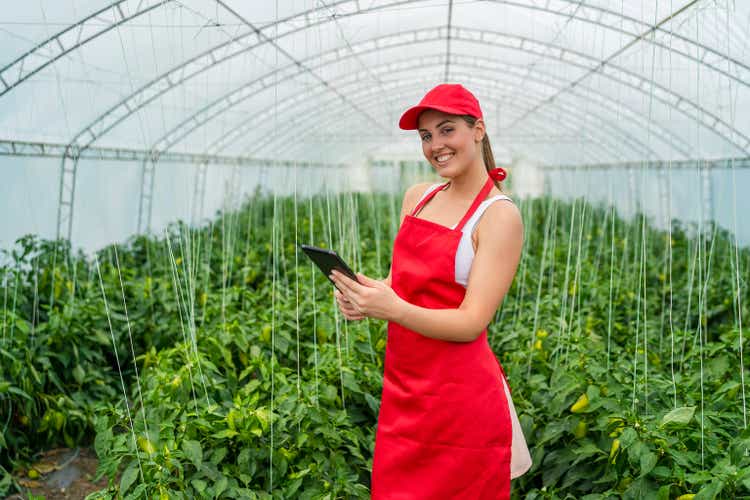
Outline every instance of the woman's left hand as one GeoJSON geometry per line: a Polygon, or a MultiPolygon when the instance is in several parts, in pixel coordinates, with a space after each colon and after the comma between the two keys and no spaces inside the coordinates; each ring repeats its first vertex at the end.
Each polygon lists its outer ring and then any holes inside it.
{"type": "Polygon", "coordinates": [[[381,281],[372,279],[360,273],[356,273],[359,283],[340,272],[333,270],[331,276],[336,286],[357,311],[368,317],[390,321],[397,316],[397,312],[403,301],[391,287],[381,281]]]}

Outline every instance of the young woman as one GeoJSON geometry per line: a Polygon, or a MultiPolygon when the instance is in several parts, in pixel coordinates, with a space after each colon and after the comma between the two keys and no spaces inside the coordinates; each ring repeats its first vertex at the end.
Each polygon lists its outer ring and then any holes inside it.
{"type": "Polygon", "coordinates": [[[360,284],[334,271],[334,293],[341,312],[349,321],[368,317],[388,320],[382,396],[375,441],[371,490],[373,499],[457,499],[476,500],[510,498],[510,479],[524,473],[532,464],[513,405],[504,371],[488,344],[486,329],[512,282],[519,262],[523,239],[523,227],[519,210],[500,190],[499,181],[505,178],[505,170],[496,168],[478,100],[461,85],[442,84],[429,91],[419,103],[405,112],[398,123],[403,130],[418,129],[424,156],[447,182],[443,184],[418,184],[405,191],[400,228],[394,242],[391,271],[385,280],[375,280],[358,273],[360,284]]]}

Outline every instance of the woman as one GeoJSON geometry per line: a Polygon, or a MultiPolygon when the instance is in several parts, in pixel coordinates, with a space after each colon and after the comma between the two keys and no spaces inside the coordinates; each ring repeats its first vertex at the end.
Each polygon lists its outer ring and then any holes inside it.
{"type": "Polygon", "coordinates": [[[512,403],[505,374],[488,344],[486,328],[512,283],[519,261],[523,240],[523,227],[519,210],[507,196],[501,194],[498,183],[506,173],[495,165],[478,100],[461,85],[442,84],[429,91],[419,103],[405,112],[398,123],[405,130],[418,129],[425,157],[447,184],[417,184],[406,191],[402,207],[402,222],[394,243],[391,272],[382,282],[358,273],[359,283],[334,270],[334,293],[341,312],[349,321],[368,317],[388,320],[388,327],[381,406],[379,412],[372,471],[372,499],[488,499],[509,498],[511,476],[516,477],[530,468],[530,458],[512,403]]]}

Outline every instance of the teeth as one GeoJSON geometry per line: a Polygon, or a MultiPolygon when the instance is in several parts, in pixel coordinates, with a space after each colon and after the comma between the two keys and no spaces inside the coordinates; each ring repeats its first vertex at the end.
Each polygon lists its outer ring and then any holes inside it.
{"type": "Polygon", "coordinates": [[[452,157],[452,154],[445,154],[447,155],[442,155],[437,157],[436,160],[439,162],[443,162],[447,160],[451,157],[452,157]]]}

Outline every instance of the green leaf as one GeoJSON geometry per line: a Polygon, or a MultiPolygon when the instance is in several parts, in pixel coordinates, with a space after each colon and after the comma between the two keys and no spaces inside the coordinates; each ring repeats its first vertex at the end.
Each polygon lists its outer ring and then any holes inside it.
{"type": "Polygon", "coordinates": [[[375,415],[377,415],[379,411],[379,408],[380,402],[370,394],[368,393],[364,393],[365,399],[368,405],[375,415]]]}
{"type": "Polygon", "coordinates": [[[192,479],[191,483],[193,487],[198,493],[203,494],[206,489],[207,485],[208,484],[204,481],[199,479],[192,479]]]}
{"type": "Polygon", "coordinates": [[[622,433],[619,438],[621,447],[624,449],[628,447],[634,442],[635,442],[638,437],[637,432],[633,428],[629,427],[624,429],[622,433]]]}
{"type": "Polygon", "coordinates": [[[672,410],[665,415],[662,420],[661,425],[664,426],[670,424],[685,424],[689,423],[693,416],[696,408],[695,406],[689,406],[687,407],[679,407],[672,410]]]}
{"type": "Polygon", "coordinates": [[[658,460],[658,458],[656,454],[649,450],[645,450],[640,456],[640,461],[641,477],[646,475],[653,470],[658,460]]]}
{"type": "Polygon", "coordinates": [[[648,481],[646,478],[641,477],[634,480],[623,494],[621,498],[624,500],[657,500],[658,496],[657,491],[654,484],[648,481]]]}
{"type": "Polygon", "coordinates": [[[137,465],[137,461],[132,461],[128,467],[124,472],[121,478],[120,485],[120,494],[124,494],[136,480],[138,478],[139,472],[137,465]]]}
{"type": "Polygon", "coordinates": [[[108,427],[105,430],[97,432],[94,442],[94,446],[96,453],[100,458],[104,456],[108,449],[110,449],[110,444],[112,440],[113,436],[112,429],[108,427]]]}
{"type": "Polygon", "coordinates": [[[267,430],[269,426],[270,413],[268,409],[264,407],[260,407],[253,411],[253,413],[257,418],[260,422],[263,429],[267,430]]]}
{"type": "Polygon", "coordinates": [[[657,499],[660,500],[670,500],[670,496],[671,486],[670,484],[667,484],[660,487],[657,493],[657,499]]]}
{"type": "Polygon", "coordinates": [[[212,435],[212,437],[216,438],[217,439],[223,439],[230,438],[235,436],[239,433],[238,432],[231,429],[226,429],[224,430],[219,432],[212,435]]]}
{"type": "Polygon", "coordinates": [[[604,455],[604,452],[600,449],[593,442],[589,441],[585,441],[579,446],[573,448],[572,451],[577,457],[573,464],[575,464],[585,459],[598,455],[604,455]]]}
{"type": "Polygon", "coordinates": [[[85,372],[83,368],[82,368],[80,364],[77,364],[72,373],[74,378],[78,384],[82,384],[84,380],[85,376],[85,372]]]}
{"type": "Polygon", "coordinates": [[[195,465],[196,469],[200,469],[202,464],[203,454],[201,445],[199,441],[191,440],[187,440],[182,442],[182,448],[185,454],[190,461],[195,465]]]}
{"type": "Polygon", "coordinates": [[[214,464],[217,465],[222,461],[227,454],[228,450],[224,447],[219,447],[221,448],[214,449],[213,453],[212,453],[210,461],[214,464]]]}
{"type": "Polygon", "coordinates": [[[145,483],[140,483],[133,491],[133,492],[126,497],[126,500],[139,500],[146,497],[145,493],[147,489],[148,485],[145,483]]]}
{"type": "Polygon", "coordinates": [[[714,480],[706,485],[698,492],[694,498],[694,500],[714,500],[724,487],[724,483],[718,479],[714,479],[714,480]]]}
{"type": "Polygon", "coordinates": [[[224,490],[226,489],[227,485],[228,482],[226,477],[222,475],[221,475],[219,479],[216,483],[214,487],[214,493],[215,497],[219,497],[224,490]]]}
{"type": "Polygon", "coordinates": [[[8,392],[12,393],[25,398],[33,402],[34,400],[32,397],[22,390],[16,387],[11,386],[10,388],[9,386],[8,392]]]}
{"type": "Polygon", "coordinates": [[[287,498],[292,498],[295,494],[303,482],[303,478],[298,478],[293,480],[286,486],[285,493],[287,496],[287,498]]]}

